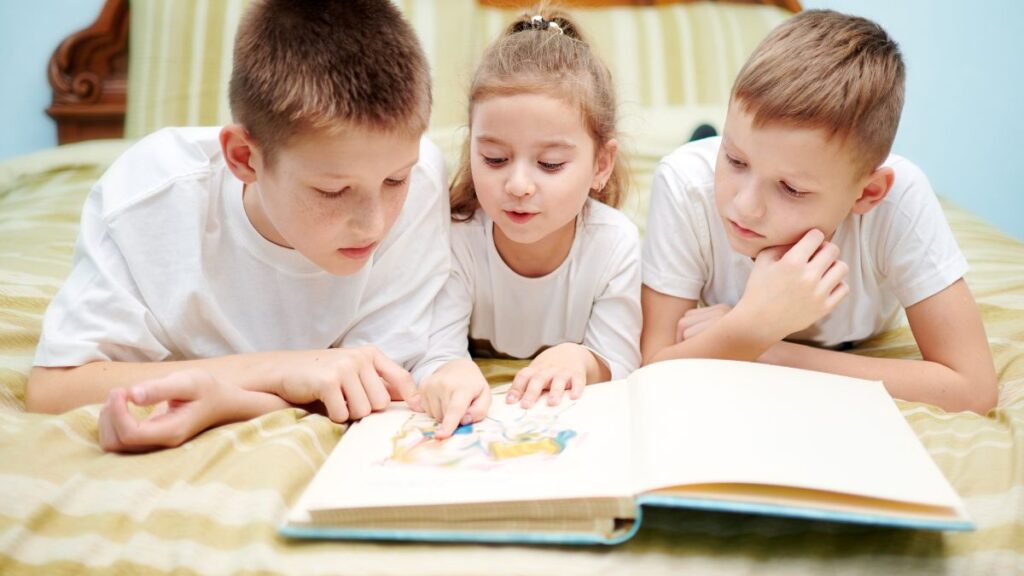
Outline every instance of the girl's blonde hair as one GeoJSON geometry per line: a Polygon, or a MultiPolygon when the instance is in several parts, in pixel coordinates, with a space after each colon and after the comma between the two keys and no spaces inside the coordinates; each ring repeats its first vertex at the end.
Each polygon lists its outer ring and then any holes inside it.
{"type": "MultiPolygon", "coordinates": [[[[578,108],[582,121],[598,150],[616,136],[616,98],[609,70],[586,42],[575,22],[564,13],[542,5],[530,14],[525,14],[507,28],[503,35],[487,48],[472,80],[468,100],[470,127],[474,104],[486,98],[531,93],[542,93],[561,99],[578,108]]],[[[460,221],[469,220],[479,206],[470,168],[470,140],[471,134],[467,133],[457,170],[450,191],[452,220],[460,221]]],[[[617,155],[614,166],[607,182],[601,189],[592,189],[589,196],[615,208],[621,205],[628,187],[628,181],[621,155],[617,155]]]]}

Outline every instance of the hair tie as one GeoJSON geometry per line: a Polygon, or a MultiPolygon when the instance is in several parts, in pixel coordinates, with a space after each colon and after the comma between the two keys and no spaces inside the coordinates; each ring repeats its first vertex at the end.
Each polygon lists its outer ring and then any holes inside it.
{"type": "Polygon", "coordinates": [[[564,33],[562,29],[556,22],[547,20],[540,15],[534,15],[530,22],[533,29],[538,30],[552,29],[561,34],[564,33]]]}

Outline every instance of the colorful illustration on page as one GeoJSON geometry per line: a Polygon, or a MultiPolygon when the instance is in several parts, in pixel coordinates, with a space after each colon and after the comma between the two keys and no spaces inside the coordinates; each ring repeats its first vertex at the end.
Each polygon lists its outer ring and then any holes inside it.
{"type": "Polygon", "coordinates": [[[539,406],[531,410],[515,409],[491,414],[481,422],[459,426],[450,439],[439,441],[433,438],[438,423],[425,414],[412,414],[392,440],[392,453],[384,464],[415,465],[437,467],[460,467],[486,470],[511,461],[527,463],[553,458],[563,453],[569,446],[580,442],[580,435],[574,430],[560,424],[560,417],[571,407],[572,403],[554,408],[539,406]]]}

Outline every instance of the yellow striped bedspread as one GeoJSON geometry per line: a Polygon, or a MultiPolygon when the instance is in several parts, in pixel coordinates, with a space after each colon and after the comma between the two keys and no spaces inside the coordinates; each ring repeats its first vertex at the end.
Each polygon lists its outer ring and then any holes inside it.
{"type": "MultiPolygon", "coordinates": [[[[346,429],[320,416],[292,408],[208,431],[180,448],[141,455],[104,454],[97,445],[97,405],[52,416],[24,412],[24,388],[45,307],[68,272],[80,209],[88,189],[127,142],[115,141],[68,146],[0,163],[0,574],[100,573],[161,574],[664,574],[688,571],[697,574],[1024,574],[1024,246],[957,208],[947,205],[947,214],[972,267],[967,279],[981,307],[1002,386],[999,406],[987,416],[946,413],[924,404],[900,403],[902,411],[944,473],[964,499],[979,529],[969,533],[927,533],[687,511],[649,511],[637,537],[616,547],[547,547],[287,541],[276,534],[277,525],[346,429]]],[[[859,353],[911,358],[918,354],[909,330],[903,326],[862,346],[859,353]]],[[[506,380],[516,366],[502,362],[482,364],[493,381],[506,380]]],[[[634,167],[653,167],[653,156],[635,159],[634,167]]]]}

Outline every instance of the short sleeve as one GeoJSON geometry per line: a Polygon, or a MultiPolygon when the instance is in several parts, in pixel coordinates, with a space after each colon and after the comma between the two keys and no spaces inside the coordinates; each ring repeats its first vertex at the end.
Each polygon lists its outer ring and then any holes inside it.
{"type": "Polygon", "coordinates": [[[634,229],[631,234],[619,243],[609,263],[607,281],[594,302],[582,345],[603,359],[608,365],[613,380],[625,378],[640,365],[639,343],[642,326],[642,315],[640,302],[641,264],[640,241],[637,233],[634,229]]]}
{"type": "Polygon", "coordinates": [[[892,164],[897,175],[889,195],[884,203],[876,208],[877,214],[873,214],[875,231],[868,233],[878,239],[874,252],[878,272],[896,296],[905,309],[939,292],[963,277],[968,268],[967,260],[961,252],[935,193],[923,172],[909,161],[898,159],[892,164]]]}
{"type": "Polygon", "coordinates": [[[702,202],[693,193],[693,187],[664,160],[656,170],[653,180],[646,235],[643,248],[643,284],[661,293],[680,298],[698,300],[710,274],[710,236],[708,218],[702,202]]]}
{"type": "Polygon", "coordinates": [[[426,354],[413,373],[414,380],[419,383],[449,361],[457,359],[469,359],[468,340],[469,328],[473,306],[473,286],[472,265],[465,260],[469,254],[453,244],[452,270],[444,286],[435,300],[426,354]]]}
{"type": "Polygon", "coordinates": [[[84,207],[70,275],[49,305],[44,317],[42,333],[33,365],[49,367],[73,367],[96,361],[117,361],[138,362],[159,361],[171,358],[173,354],[162,329],[141,295],[125,258],[111,234],[109,227],[102,215],[102,180],[90,193],[84,207]]]}

